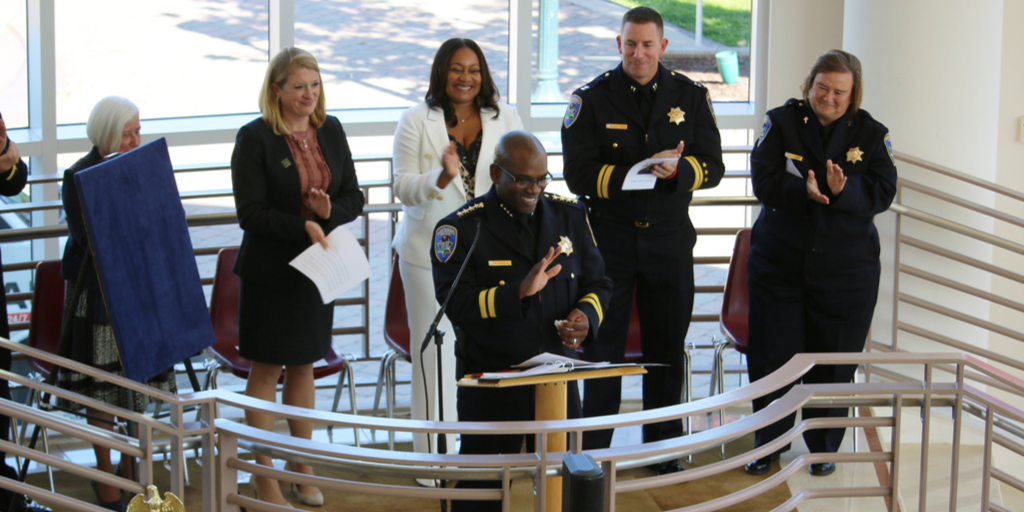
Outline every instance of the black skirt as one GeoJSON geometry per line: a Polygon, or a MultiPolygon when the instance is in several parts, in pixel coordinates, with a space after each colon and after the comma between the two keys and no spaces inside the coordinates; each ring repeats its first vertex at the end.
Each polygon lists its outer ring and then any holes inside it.
{"type": "Polygon", "coordinates": [[[251,361],[288,366],[310,364],[324,358],[331,348],[334,304],[323,305],[317,287],[309,280],[302,276],[292,287],[284,288],[274,287],[242,278],[240,282],[239,325],[239,355],[251,361]]]}

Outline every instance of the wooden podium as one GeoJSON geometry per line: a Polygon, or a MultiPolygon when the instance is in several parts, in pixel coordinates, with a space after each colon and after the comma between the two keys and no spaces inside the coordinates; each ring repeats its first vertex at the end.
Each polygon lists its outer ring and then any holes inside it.
{"type": "MultiPolygon", "coordinates": [[[[567,372],[544,374],[518,378],[488,379],[478,379],[467,376],[458,381],[457,386],[483,388],[501,388],[530,385],[535,386],[535,421],[567,420],[567,382],[588,379],[645,374],[646,370],[640,366],[619,366],[610,368],[579,369],[567,372]]],[[[561,477],[549,477],[547,483],[546,512],[561,512],[562,488],[561,477]]],[[[548,452],[566,451],[566,433],[548,434],[548,452]]]]}

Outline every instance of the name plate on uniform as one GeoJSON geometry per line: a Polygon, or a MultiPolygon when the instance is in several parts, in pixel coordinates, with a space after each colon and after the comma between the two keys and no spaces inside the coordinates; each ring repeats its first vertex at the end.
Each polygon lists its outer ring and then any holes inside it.
{"type": "Polygon", "coordinates": [[[489,260],[488,265],[493,267],[506,266],[512,266],[512,264],[511,260],[489,260]]]}
{"type": "Polygon", "coordinates": [[[608,123],[610,124],[606,124],[606,129],[623,130],[627,130],[629,125],[625,124],[614,124],[608,123]]]}

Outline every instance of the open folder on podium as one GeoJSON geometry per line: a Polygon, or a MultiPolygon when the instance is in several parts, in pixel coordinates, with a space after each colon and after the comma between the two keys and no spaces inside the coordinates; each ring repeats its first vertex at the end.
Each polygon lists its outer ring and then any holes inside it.
{"type": "Polygon", "coordinates": [[[479,373],[468,377],[483,381],[514,380],[537,376],[580,371],[586,371],[625,367],[637,367],[642,366],[632,363],[621,363],[615,364],[608,362],[593,362],[574,359],[561,355],[544,352],[512,367],[522,370],[515,370],[479,373]]]}

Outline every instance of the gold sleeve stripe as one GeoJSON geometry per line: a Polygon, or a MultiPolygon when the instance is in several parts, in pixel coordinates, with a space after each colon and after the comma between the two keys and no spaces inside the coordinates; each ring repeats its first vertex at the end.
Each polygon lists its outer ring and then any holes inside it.
{"type": "Polygon", "coordinates": [[[690,191],[694,191],[700,188],[703,182],[703,173],[701,167],[699,163],[694,156],[688,156],[684,158],[692,167],[695,174],[694,183],[690,190],[690,191]]]}
{"type": "Polygon", "coordinates": [[[615,166],[613,165],[605,165],[599,173],[598,182],[598,198],[610,198],[608,189],[612,173],[615,166]]]}
{"type": "Polygon", "coordinates": [[[493,287],[487,291],[488,295],[487,296],[488,312],[491,318],[496,318],[495,303],[495,296],[497,287],[493,287]]]}
{"type": "Polygon", "coordinates": [[[488,290],[480,291],[479,298],[479,304],[481,316],[484,320],[488,318],[486,303],[486,297],[488,290]]]}
{"type": "Polygon", "coordinates": [[[591,304],[594,308],[597,313],[599,325],[603,320],[603,311],[598,298],[595,293],[589,293],[579,300],[579,302],[585,302],[591,304]]]}
{"type": "Polygon", "coordinates": [[[6,181],[10,181],[14,176],[17,169],[17,162],[11,169],[9,174],[6,179],[6,181]]]}

